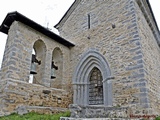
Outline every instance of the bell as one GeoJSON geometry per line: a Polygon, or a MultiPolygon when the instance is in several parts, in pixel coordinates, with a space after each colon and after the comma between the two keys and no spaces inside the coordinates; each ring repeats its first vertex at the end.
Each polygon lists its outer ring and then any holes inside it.
{"type": "Polygon", "coordinates": [[[55,79],[56,78],[55,75],[55,69],[53,67],[51,70],[51,79],[55,79]]]}
{"type": "Polygon", "coordinates": [[[30,74],[37,74],[36,69],[37,63],[34,62],[32,63],[31,64],[30,74]]]}

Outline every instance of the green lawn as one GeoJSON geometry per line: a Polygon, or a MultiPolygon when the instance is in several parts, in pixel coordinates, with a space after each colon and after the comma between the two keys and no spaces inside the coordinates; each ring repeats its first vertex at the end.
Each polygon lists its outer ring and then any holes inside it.
{"type": "Polygon", "coordinates": [[[62,118],[62,116],[65,117],[69,117],[70,116],[70,112],[64,112],[66,113],[62,113],[50,115],[42,114],[34,113],[30,113],[23,115],[13,114],[8,116],[0,117],[0,120],[59,120],[61,116],[62,118]]]}

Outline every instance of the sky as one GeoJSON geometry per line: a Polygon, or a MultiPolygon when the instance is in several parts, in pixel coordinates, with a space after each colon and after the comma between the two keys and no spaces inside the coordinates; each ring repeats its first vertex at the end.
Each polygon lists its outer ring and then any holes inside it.
{"type": "MultiPolygon", "coordinates": [[[[31,0],[3,0],[3,3],[1,3],[0,12],[0,26],[6,16],[9,12],[17,11],[30,19],[45,27],[47,27],[51,29],[54,33],[58,34],[58,31],[52,26],[56,25],[66,12],[74,1],[75,0],[31,0]]],[[[160,16],[159,12],[160,4],[160,0],[149,0],[155,17],[158,25],[160,29],[160,16]]],[[[0,32],[0,67],[1,69],[1,65],[4,51],[7,37],[7,35],[0,32]]]]}
{"type": "MultiPolygon", "coordinates": [[[[48,27],[52,31],[57,34],[58,34],[58,31],[52,26],[56,25],[63,16],[65,13],[67,11],[74,1],[75,0],[3,0],[3,2],[1,2],[0,13],[0,25],[1,25],[7,14],[7,13],[16,11],[22,14],[28,18],[45,27],[48,27]]],[[[0,69],[3,57],[5,47],[7,36],[7,35],[0,32],[0,69]]]]}

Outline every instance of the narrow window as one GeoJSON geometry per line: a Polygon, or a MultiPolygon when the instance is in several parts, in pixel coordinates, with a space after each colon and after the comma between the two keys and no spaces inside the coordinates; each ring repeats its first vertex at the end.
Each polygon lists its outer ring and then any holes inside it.
{"type": "Polygon", "coordinates": [[[88,29],[90,29],[90,14],[88,14],[88,29]]]}

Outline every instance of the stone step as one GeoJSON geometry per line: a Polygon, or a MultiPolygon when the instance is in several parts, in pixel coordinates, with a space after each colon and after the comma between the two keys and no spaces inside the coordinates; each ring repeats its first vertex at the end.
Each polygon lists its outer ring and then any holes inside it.
{"type": "Polygon", "coordinates": [[[74,118],[64,117],[60,117],[60,120],[139,120],[141,119],[137,119],[125,118],[74,118]]]}

